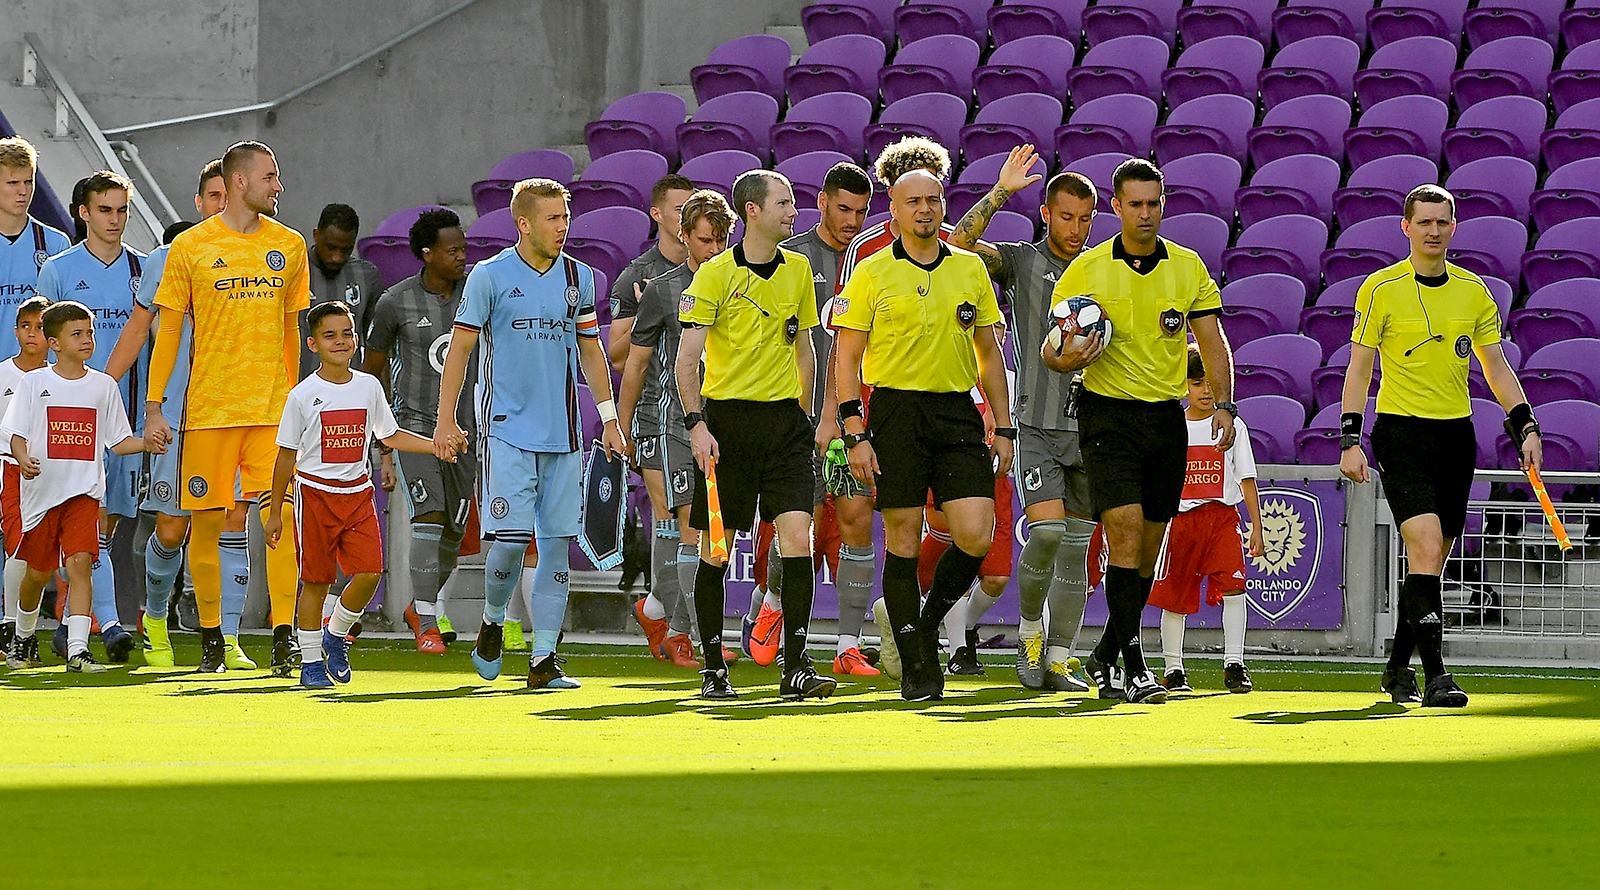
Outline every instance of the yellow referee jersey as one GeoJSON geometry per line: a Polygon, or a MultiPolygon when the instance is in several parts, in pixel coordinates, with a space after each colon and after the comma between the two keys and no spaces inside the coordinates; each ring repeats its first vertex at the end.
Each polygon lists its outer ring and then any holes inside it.
{"type": "Polygon", "coordinates": [[[1197,252],[1160,238],[1153,255],[1136,257],[1124,252],[1120,234],[1080,254],[1060,277],[1052,294],[1052,306],[1074,296],[1088,296],[1100,303],[1114,331],[1101,357],[1083,371],[1083,385],[1090,391],[1107,397],[1152,402],[1180,399],[1186,395],[1187,320],[1221,312],[1220,292],[1197,252]]]}
{"type": "Polygon", "coordinates": [[[977,254],[939,242],[939,255],[926,267],[910,258],[898,238],[888,249],[878,251],[856,266],[842,292],[835,299],[833,326],[869,333],[863,363],[863,381],[866,385],[925,392],[966,392],[978,384],[978,373],[974,341],[975,330],[1003,322],[985,264],[977,254]]]}
{"type": "Polygon", "coordinates": [[[1367,276],[1358,292],[1352,342],[1379,350],[1382,372],[1376,408],[1377,412],[1433,419],[1453,419],[1471,416],[1468,382],[1469,358],[1472,350],[1501,342],[1501,318],[1492,294],[1477,275],[1447,262],[1445,274],[1436,278],[1419,278],[1409,258],[1367,276]]]}
{"type": "Polygon", "coordinates": [[[780,248],[773,263],[754,266],[746,261],[741,243],[701,265],[679,301],[680,322],[708,327],[702,396],[713,399],[773,402],[799,398],[803,392],[795,356],[798,334],[819,325],[812,270],[805,255],[780,248]],[[762,274],[771,266],[770,276],[762,274]]]}

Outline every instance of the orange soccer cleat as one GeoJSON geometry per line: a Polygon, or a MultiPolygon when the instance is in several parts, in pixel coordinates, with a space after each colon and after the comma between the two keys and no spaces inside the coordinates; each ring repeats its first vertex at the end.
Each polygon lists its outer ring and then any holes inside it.
{"type": "Polygon", "coordinates": [[[668,622],[666,618],[656,619],[649,618],[644,611],[645,599],[639,599],[634,606],[634,612],[636,619],[646,636],[648,649],[658,660],[668,660],[662,653],[663,645],[668,636],[668,622]]]}
{"type": "Polygon", "coordinates": [[[771,665],[776,659],[781,647],[781,638],[783,613],[763,603],[757,616],[751,638],[750,649],[751,655],[756,664],[763,666],[771,665]]]}
{"type": "Polygon", "coordinates": [[[833,662],[832,672],[837,675],[876,676],[882,672],[871,665],[857,647],[852,647],[837,655],[833,662]]]}
{"type": "Polygon", "coordinates": [[[678,667],[697,669],[701,666],[689,637],[685,634],[676,634],[666,638],[661,651],[665,660],[678,667]]]}

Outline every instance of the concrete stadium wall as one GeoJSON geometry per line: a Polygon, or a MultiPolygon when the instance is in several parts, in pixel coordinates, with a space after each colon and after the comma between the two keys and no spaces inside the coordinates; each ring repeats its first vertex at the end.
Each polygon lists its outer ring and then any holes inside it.
{"type": "MultiPolygon", "coordinates": [[[[280,218],[308,232],[323,204],[337,200],[355,205],[367,228],[393,210],[424,203],[467,204],[471,186],[499,159],[518,150],[582,142],[582,126],[620,96],[687,79],[687,71],[720,42],[775,24],[797,24],[803,0],[768,0],[758,3],[681,0],[485,0],[290,104],[273,117],[249,115],[134,134],[143,158],[180,211],[188,210],[196,171],[235,139],[260,138],[278,150],[286,184],[280,218]]],[[[20,72],[24,32],[36,31],[102,126],[111,127],[271,100],[455,4],[456,0],[347,0],[336,4],[306,0],[214,0],[204,5],[177,0],[10,0],[0,6],[0,58],[11,78],[20,72]]]]}

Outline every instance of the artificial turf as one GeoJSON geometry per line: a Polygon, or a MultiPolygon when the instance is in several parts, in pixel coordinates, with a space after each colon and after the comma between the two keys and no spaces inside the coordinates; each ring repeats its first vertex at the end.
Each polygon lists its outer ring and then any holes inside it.
{"type": "Polygon", "coordinates": [[[0,676],[0,808],[14,868],[37,850],[36,882],[53,887],[831,887],[1124,887],[1585,886],[1592,880],[1600,825],[1600,671],[1478,668],[1456,672],[1474,700],[1464,712],[1389,705],[1369,664],[1257,662],[1254,694],[1225,694],[1216,662],[1190,660],[1196,695],[1157,706],[1111,705],[1081,696],[1027,693],[997,660],[982,681],[950,680],[944,703],[904,705],[888,677],[847,683],[827,702],[779,703],[775,668],[735,667],[739,702],[700,703],[696,675],[619,650],[575,647],[566,667],[586,688],[554,694],[523,690],[524,656],[508,655],[502,680],[481,682],[459,644],[444,658],[421,657],[399,642],[362,641],[354,651],[354,683],[314,694],[260,672],[205,676],[138,667],[91,678],[65,674],[60,665],[0,676]]]}

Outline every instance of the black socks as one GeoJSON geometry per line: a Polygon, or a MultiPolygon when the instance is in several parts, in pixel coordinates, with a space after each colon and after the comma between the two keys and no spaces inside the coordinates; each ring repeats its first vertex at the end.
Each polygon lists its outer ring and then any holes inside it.
{"type": "Polygon", "coordinates": [[[808,624],[812,611],[814,592],[814,580],[813,561],[811,556],[781,557],[782,578],[779,593],[784,619],[783,650],[785,673],[791,673],[805,664],[808,624]]]}
{"type": "Polygon", "coordinates": [[[694,582],[695,610],[702,639],[702,651],[705,668],[709,670],[723,670],[726,666],[722,652],[722,633],[725,598],[724,583],[727,565],[717,566],[702,559],[699,563],[694,582]]]}

